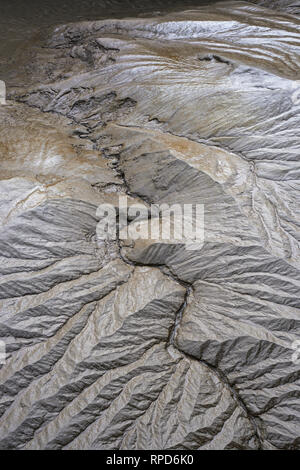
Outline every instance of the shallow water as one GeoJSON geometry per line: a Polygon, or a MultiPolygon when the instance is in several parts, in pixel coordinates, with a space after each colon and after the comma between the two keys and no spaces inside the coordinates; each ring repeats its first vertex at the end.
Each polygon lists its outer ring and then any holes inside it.
{"type": "Polygon", "coordinates": [[[31,36],[36,29],[58,24],[83,20],[101,19],[111,17],[116,17],[155,15],[169,11],[187,8],[193,6],[197,6],[210,3],[215,3],[208,0],[97,0],[1,0],[0,5],[0,72],[5,70],[5,64],[7,60],[19,46],[31,36]]]}

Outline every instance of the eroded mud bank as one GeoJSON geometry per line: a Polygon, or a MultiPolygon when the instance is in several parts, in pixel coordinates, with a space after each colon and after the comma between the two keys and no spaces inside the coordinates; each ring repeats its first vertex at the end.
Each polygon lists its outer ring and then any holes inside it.
{"type": "Polygon", "coordinates": [[[299,364],[292,361],[293,343],[300,338],[299,303],[300,264],[299,251],[299,135],[300,25],[296,2],[278,1],[277,9],[244,2],[226,2],[156,17],[80,22],[54,28],[19,54],[11,77],[8,105],[0,107],[1,127],[0,151],[1,199],[0,255],[1,337],[7,348],[7,362],[1,367],[0,448],[9,449],[300,449],[299,364]],[[96,241],[97,207],[105,201],[117,206],[120,194],[129,195],[129,203],[193,203],[205,206],[205,243],[201,250],[189,251],[185,246],[156,240],[96,241]]]}

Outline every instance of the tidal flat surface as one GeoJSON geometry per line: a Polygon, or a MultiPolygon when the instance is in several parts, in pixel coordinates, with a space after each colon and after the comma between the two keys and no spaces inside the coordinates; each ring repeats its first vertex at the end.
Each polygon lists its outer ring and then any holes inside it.
{"type": "MultiPolygon", "coordinates": [[[[261,1],[255,2],[236,1],[191,5],[186,2],[152,2],[148,10],[144,3],[110,2],[65,2],[37,3],[27,12],[11,1],[6,14],[16,19],[15,28],[8,20],[5,35],[15,54],[3,60],[8,86],[7,105],[0,106],[0,329],[0,449],[218,449],[300,449],[300,208],[300,29],[299,6],[296,1],[261,1]],[[190,238],[135,237],[136,233],[149,222],[151,205],[201,205],[204,209],[204,244],[190,250],[190,238]],[[124,215],[114,237],[100,238],[104,204],[122,215],[119,198],[126,199],[131,212],[124,215]],[[143,203],[144,217],[138,221],[133,215],[143,203]],[[31,36],[36,25],[42,28],[31,36]]],[[[168,213],[162,208],[158,225],[165,222],[168,213]]]]}

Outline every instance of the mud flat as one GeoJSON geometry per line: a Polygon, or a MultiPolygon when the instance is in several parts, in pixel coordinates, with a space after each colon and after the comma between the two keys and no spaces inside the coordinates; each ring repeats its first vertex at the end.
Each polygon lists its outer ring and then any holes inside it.
{"type": "MultiPolygon", "coordinates": [[[[0,204],[1,220],[0,243],[0,338],[6,344],[6,360],[0,370],[0,449],[300,449],[300,403],[299,362],[296,350],[300,332],[299,294],[300,290],[299,211],[300,139],[300,21],[297,2],[224,2],[154,17],[99,20],[60,25],[46,30],[19,53],[9,77],[8,105],[0,107],[0,204]],[[201,249],[189,251],[185,244],[152,239],[99,241],[97,237],[97,207],[105,202],[117,207],[119,195],[128,196],[129,204],[203,204],[205,209],[205,241],[201,249]]],[[[128,219],[128,227],[137,221],[128,219]]]]}

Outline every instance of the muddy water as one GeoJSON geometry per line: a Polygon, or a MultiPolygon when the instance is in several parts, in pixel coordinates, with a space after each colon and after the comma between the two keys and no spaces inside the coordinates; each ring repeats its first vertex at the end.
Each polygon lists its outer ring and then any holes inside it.
{"type": "Polygon", "coordinates": [[[49,26],[64,23],[77,21],[116,17],[156,15],[170,11],[211,3],[209,0],[99,0],[0,0],[0,73],[2,76],[5,72],[8,60],[17,48],[32,36],[37,29],[49,26]]]}

